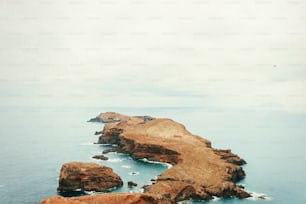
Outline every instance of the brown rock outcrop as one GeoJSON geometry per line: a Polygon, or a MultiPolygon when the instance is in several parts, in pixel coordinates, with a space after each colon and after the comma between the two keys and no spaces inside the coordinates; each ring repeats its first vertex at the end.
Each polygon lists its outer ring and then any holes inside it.
{"type": "Polygon", "coordinates": [[[128,181],[128,185],[129,187],[133,187],[137,186],[137,183],[136,183],[132,181],[128,181]]]}
{"type": "Polygon", "coordinates": [[[229,150],[222,150],[212,149],[210,141],[201,137],[192,134],[182,125],[170,119],[157,119],[144,122],[138,118],[132,117],[125,122],[111,123],[105,125],[102,136],[99,139],[99,143],[118,144],[117,151],[127,153],[136,159],[145,158],[149,160],[169,163],[174,166],[159,176],[155,184],[145,187],[145,192],[156,195],[163,195],[164,197],[176,202],[192,198],[198,200],[210,200],[213,196],[224,197],[234,196],[240,198],[245,198],[251,196],[242,187],[235,184],[235,182],[244,178],[246,174],[240,166],[246,162],[238,156],[234,154],[229,150]]]}
{"type": "Polygon", "coordinates": [[[105,112],[107,113],[102,113],[97,116],[96,117],[89,120],[88,122],[101,122],[106,123],[121,122],[126,121],[130,119],[130,116],[127,116],[119,113],[113,112],[105,112]]]}
{"type": "Polygon", "coordinates": [[[86,196],[71,198],[65,198],[60,196],[56,196],[49,198],[45,199],[40,203],[43,204],[91,204],[95,203],[104,204],[158,204],[171,204],[169,201],[163,200],[153,195],[147,194],[140,194],[132,193],[134,194],[126,193],[109,193],[107,194],[98,195],[90,196],[86,196]]]}
{"type": "Polygon", "coordinates": [[[95,191],[102,192],[115,187],[122,186],[123,183],[120,177],[116,174],[115,174],[111,168],[99,165],[95,163],[69,162],[63,165],[60,172],[59,180],[59,184],[58,191],[62,192],[67,191],[74,191],[78,189],[85,191],[95,191]]]}
{"type": "MultiPolygon", "coordinates": [[[[122,203],[127,204],[132,203],[155,204],[172,204],[180,201],[189,199],[200,200],[211,200],[213,196],[224,197],[228,197],[232,196],[240,198],[250,197],[250,194],[245,191],[243,187],[234,183],[245,177],[245,173],[239,165],[247,163],[237,155],[228,150],[220,150],[212,148],[210,141],[199,136],[193,135],[182,125],[170,119],[154,119],[146,120],[141,117],[131,117],[123,115],[122,119],[118,118],[121,114],[111,113],[115,115],[108,116],[110,113],[99,114],[104,121],[103,116],[109,119],[116,115],[115,120],[109,121],[104,127],[102,134],[99,138],[98,143],[109,144],[116,144],[115,148],[110,150],[129,154],[136,159],[144,158],[153,161],[165,162],[174,165],[169,169],[157,177],[153,184],[144,187],[144,193],[137,194],[131,193],[110,193],[102,195],[87,196],[74,198],[70,198],[54,197],[49,199],[45,199],[42,204],[52,203],[79,204],[98,202],[102,204],[105,203],[122,203]]],[[[77,181],[73,181],[71,186],[80,186],[77,181]]]]}
{"type": "Polygon", "coordinates": [[[96,155],[91,158],[102,160],[108,160],[108,157],[107,157],[103,155],[96,155]]]}
{"type": "MultiPolygon", "coordinates": [[[[87,122],[97,122],[108,123],[121,122],[125,122],[133,118],[134,119],[136,118],[143,121],[144,122],[150,121],[156,119],[150,116],[129,116],[114,112],[106,112],[100,114],[94,118],[91,119],[87,122]]],[[[102,133],[98,131],[94,134],[100,134],[102,133]]]]}

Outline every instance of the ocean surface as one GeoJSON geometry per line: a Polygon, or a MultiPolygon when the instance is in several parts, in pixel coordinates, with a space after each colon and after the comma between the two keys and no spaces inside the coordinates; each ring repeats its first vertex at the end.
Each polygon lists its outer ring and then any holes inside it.
{"type": "Polygon", "coordinates": [[[306,195],[304,191],[306,184],[306,162],[305,158],[306,130],[306,115],[273,111],[247,111],[207,109],[203,107],[183,107],[172,108],[150,107],[145,108],[85,107],[40,107],[0,107],[0,114],[0,204],[38,204],[44,198],[57,195],[56,189],[58,184],[59,171],[63,163],[73,161],[94,162],[112,167],[123,179],[125,183],[123,187],[114,190],[124,192],[141,192],[141,186],[150,184],[150,180],[170,167],[166,165],[133,160],[128,155],[112,153],[108,154],[109,160],[103,161],[90,158],[111,146],[92,144],[98,140],[94,132],[103,129],[103,124],[85,122],[101,112],[110,111],[115,111],[131,115],[151,115],[157,117],[166,117],[171,118],[185,125],[189,131],[207,138],[211,140],[214,147],[219,148],[231,149],[245,159],[249,163],[243,167],[247,176],[240,183],[244,185],[247,191],[252,192],[257,195],[265,194],[268,200],[248,199],[216,199],[207,203],[239,203],[243,204],[250,203],[285,204],[290,203],[301,204],[306,202],[306,195]],[[127,181],[135,181],[139,187],[131,189],[127,187],[127,181]]]}
{"type": "Polygon", "coordinates": [[[168,165],[132,160],[128,155],[109,153],[110,161],[93,160],[93,156],[110,147],[92,144],[98,140],[94,133],[103,129],[103,124],[85,122],[101,112],[114,111],[132,115],[148,115],[171,118],[185,125],[190,132],[208,138],[215,148],[231,149],[249,163],[243,167],[247,177],[241,182],[247,190],[257,195],[266,195],[268,200],[236,199],[216,199],[208,203],[233,203],[302,204],[306,203],[306,45],[306,1],[271,1],[259,0],[251,1],[229,0],[210,1],[206,0],[179,1],[169,0],[89,0],[8,0],[0,2],[0,204],[38,204],[44,198],[57,194],[58,176],[63,163],[72,161],[95,162],[112,167],[126,182],[131,180],[138,183],[138,187],[130,189],[125,185],[115,191],[141,191],[141,186],[150,184],[150,180],[166,170],[168,165]]]}

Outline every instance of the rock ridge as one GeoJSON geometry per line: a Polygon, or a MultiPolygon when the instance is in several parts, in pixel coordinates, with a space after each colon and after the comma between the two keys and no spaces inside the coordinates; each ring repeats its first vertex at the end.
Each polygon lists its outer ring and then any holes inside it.
{"type": "MultiPolygon", "coordinates": [[[[117,144],[112,150],[105,151],[104,153],[112,151],[127,153],[135,159],[146,159],[152,161],[165,162],[173,166],[163,173],[150,185],[144,186],[144,193],[108,193],[103,195],[85,196],[77,198],[69,198],[54,197],[54,199],[64,201],[59,203],[66,203],[72,204],[96,202],[107,203],[117,203],[170,204],[189,199],[207,201],[213,199],[214,196],[221,197],[229,197],[246,198],[252,196],[245,191],[243,186],[234,184],[246,176],[244,171],[240,166],[247,163],[242,158],[228,150],[213,149],[210,141],[202,137],[192,134],[181,124],[170,119],[164,118],[154,118],[144,119],[144,117],[134,116],[128,116],[112,112],[102,113],[93,121],[105,122],[105,124],[97,143],[106,144],[117,144]]],[[[48,204],[45,199],[41,204],[48,204]]]]}
{"type": "Polygon", "coordinates": [[[119,176],[115,173],[114,173],[112,169],[108,167],[99,165],[95,163],[71,162],[62,165],[59,177],[59,186],[57,190],[60,192],[66,192],[79,190],[86,191],[94,191],[101,192],[106,191],[112,188],[122,186],[123,182],[119,176]]]}
{"type": "Polygon", "coordinates": [[[245,198],[251,196],[242,187],[234,184],[245,177],[245,173],[240,166],[247,163],[237,155],[232,153],[231,150],[221,150],[212,148],[210,141],[201,137],[192,134],[182,125],[170,119],[156,119],[144,122],[138,118],[130,117],[130,119],[124,122],[118,122],[106,124],[98,141],[99,143],[110,144],[117,144],[115,151],[127,153],[136,159],[140,159],[145,158],[152,161],[166,162],[174,166],[159,176],[155,183],[144,188],[144,192],[151,194],[164,195],[172,201],[176,202],[192,198],[196,200],[211,200],[213,196],[224,197],[232,197],[245,198]]]}

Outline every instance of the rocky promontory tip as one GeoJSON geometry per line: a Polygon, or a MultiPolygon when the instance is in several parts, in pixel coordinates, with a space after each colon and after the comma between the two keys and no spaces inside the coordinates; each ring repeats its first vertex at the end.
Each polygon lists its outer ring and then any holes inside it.
{"type": "MultiPolygon", "coordinates": [[[[95,122],[110,123],[121,122],[125,122],[133,118],[137,118],[141,120],[144,122],[156,119],[150,116],[129,116],[122,114],[114,112],[104,112],[106,113],[101,113],[97,116],[95,118],[91,118],[88,122],[95,122]]],[[[97,131],[95,134],[100,134],[102,133],[97,131]]]]}
{"type": "Polygon", "coordinates": [[[115,187],[118,187],[123,185],[121,178],[116,174],[115,174],[111,168],[105,166],[101,166],[95,163],[70,162],[63,165],[60,172],[59,180],[59,184],[58,191],[63,192],[79,190],[86,191],[92,191],[103,192],[115,187]]]}
{"type": "Polygon", "coordinates": [[[98,195],[67,199],[57,197],[54,199],[64,199],[63,203],[88,203],[87,200],[98,201],[104,203],[133,203],[168,204],[190,199],[207,201],[213,199],[214,196],[221,197],[229,197],[246,198],[252,196],[245,191],[243,186],[234,184],[245,177],[245,173],[240,166],[246,163],[242,158],[228,150],[213,149],[210,141],[202,137],[192,134],[181,124],[170,119],[146,117],[140,116],[128,116],[112,112],[107,112],[99,115],[95,120],[106,123],[97,143],[106,144],[116,144],[115,148],[110,150],[128,154],[135,159],[146,159],[152,161],[165,162],[173,166],[163,173],[150,185],[144,186],[144,193],[135,194],[133,193],[110,193],[102,196],[98,195]]]}

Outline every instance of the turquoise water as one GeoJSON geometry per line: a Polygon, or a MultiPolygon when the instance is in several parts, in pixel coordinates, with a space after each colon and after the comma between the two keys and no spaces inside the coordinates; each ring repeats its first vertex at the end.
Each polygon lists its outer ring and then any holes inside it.
{"type": "Polygon", "coordinates": [[[167,166],[134,161],[126,155],[109,154],[112,160],[106,162],[90,159],[94,155],[101,153],[107,146],[93,145],[97,140],[94,132],[103,128],[101,124],[85,122],[101,112],[115,111],[133,115],[147,115],[172,118],[184,124],[191,132],[209,138],[215,148],[230,148],[249,163],[244,166],[247,176],[241,183],[250,191],[268,196],[268,200],[229,199],[210,201],[214,203],[250,203],[297,204],[306,203],[304,189],[306,185],[306,96],[305,1],[247,1],[225,0],[220,1],[124,0],[99,0],[95,1],[75,0],[7,0],[0,3],[0,204],[37,204],[44,198],[57,194],[58,174],[63,163],[73,161],[91,161],[110,166],[126,181],[132,180],[138,183],[138,188],[130,189],[124,186],[116,191],[140,191],[142,185],[149,184],[151,179],[166,170],[167,166]],[[139,173],[131,176],[131,172],[139,173]]]}
{"type": "Polygon", "coordinates": [[[278,203],[305,203],[306,197],[304,192],[306,169],[305,151],[306,137],[306,115],[283,113],[285,112],[269,112],[210,110],[203,108],[135,108],[87,107],[77,108],[41,107],[32,108],[7,107],[0,109],[0,140],[1,144],[0,165],[0,203],[7,204],[23,203],[28,204],[39,203],[43,198],[55,195],[58,182],[58,176],[61,165],[66,162],[73,161],[95,162],[112,167],[123,179],[125,183],[130,180],[138,183],[138,187],[131,189],[125,185],[115,191],[140,191],[142,186],[150,183],[150,179],[154,178],[169,167],[164,165],[132,160],[128,155],[109,153],[110,161],[93,160],[92,157],[110,146],[92,144],[98,139],[93,133],[104,128],[101,123],[89,123],[85,121],[103,111],[117,111],[133,115],[147,114],[159,117],[169,117],[184,124],[192,133],[200,135],[210,139],[216,148],[231,148],[233,152],[238,154],[249,163],[244,166],[247,176],[241,183],[245,186],[248,191],[267,195],[268,200],[234,199],[221,199],[210,202],[215,203],[278,203]]]}

